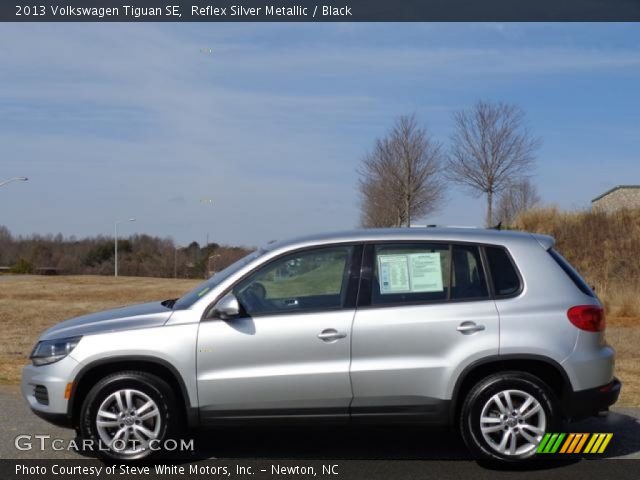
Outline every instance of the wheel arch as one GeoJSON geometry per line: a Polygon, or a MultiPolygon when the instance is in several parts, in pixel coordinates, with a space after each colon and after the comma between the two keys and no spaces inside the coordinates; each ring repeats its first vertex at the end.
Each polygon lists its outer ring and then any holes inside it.
{"type": "Polygon", "coordinates": [[[74,426],[77,425],[79,413],[83,402],[93,385],[102,378],[107,375],[121,371],[131,370],[140,371],[156,375],[168,383],[176,395],[176,399],[186,421],[189,426],[197,426],[199,419],[197,408],[191,407],[190,397],[184,380],[176,368],[165,360],[149,356],[137,356],[121,356],[105,359],[97,360],[85,366],[79,371],[74,380],[67,408],[67,415],[72,421],[74,426]]]}
{"type": "Polygon", "coordinates": [[[567,402],[572,391],[571,383],[568,375],[561,365],[549,358],[537,355],[498,355],[485,358],[472,363],[464,368],[455,383],[452,395],[451,422],[455,425],[460,412],[464,399],[473,386],[483,378],[493,374],[508,371],[521,371],[535,376],[547,384],[557,398],[563,417],[567,415],[568,407],[567,402]]]}

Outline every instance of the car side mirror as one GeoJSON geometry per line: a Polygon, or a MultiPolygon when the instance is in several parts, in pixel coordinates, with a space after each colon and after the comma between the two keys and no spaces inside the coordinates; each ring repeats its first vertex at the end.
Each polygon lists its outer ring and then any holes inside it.
{"type": "Polygon", "coordinates": [[[219,300],[214,307],[213,312],[214,316],[223,320],[229,320],[238,317],[240,314],[240,305],[237,299],[233,293],[229,293],[219,300]]]}

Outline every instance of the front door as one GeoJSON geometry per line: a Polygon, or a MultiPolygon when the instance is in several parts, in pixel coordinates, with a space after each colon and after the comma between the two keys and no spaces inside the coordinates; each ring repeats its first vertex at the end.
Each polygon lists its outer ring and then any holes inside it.
{"type": "Polygon", "coordinates": [[[339,245],[330,247],[306,249],[271,260],[237,283],[232,289],[242,308],[243,314],[238,318],[226,321],[218,319],[203,320],[200,325],[197,346],[197,380],[201,417],[204,421],[219,422],[236,419],[311,416],[326,417],[330,416],[347,417],[352,394],[349,376],[351,328],[355,311],[355,302],[361,247],[339,245]]]}

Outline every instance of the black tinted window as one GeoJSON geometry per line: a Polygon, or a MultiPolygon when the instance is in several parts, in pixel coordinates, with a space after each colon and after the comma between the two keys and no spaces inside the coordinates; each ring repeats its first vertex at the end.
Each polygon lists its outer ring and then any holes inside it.
{"type": "Polygon", "coordinates": [[[566,259],[556,251],[553,248],[548,251],[552,257],[564,271],[578,288],[584,293],[592,297],[596,297],[592,289],[566,259]]]}
{"type": "Polygon", "coordinates": [[[496,297],[512,295],[519,291],[521,286],[519,277],[511,260],[507,252],[503,248],[497,247],[487,247],[486,252],[490,271],[496,297]]]}
{"type": "Polygon", "coordinates": [[[451,299],[471,299],[475,298],[480,299],[488,297],[488,290],[478,248],[474,246],[453,246],[453,266],[451,282],[451,299]]]}

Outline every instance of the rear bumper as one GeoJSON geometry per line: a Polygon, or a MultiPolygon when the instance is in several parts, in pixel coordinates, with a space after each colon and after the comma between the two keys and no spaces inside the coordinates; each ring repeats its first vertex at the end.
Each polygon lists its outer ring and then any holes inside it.
{"type": "Polygon", "coordinates": [[[572,420],[577,420],[597,414],[599,412],[606,410],[617,401],[621,390],[621,382],[615,377],[610,383],[594,388],[573,392],[569,395],[565,404],[565,415],[572,420]]]}

